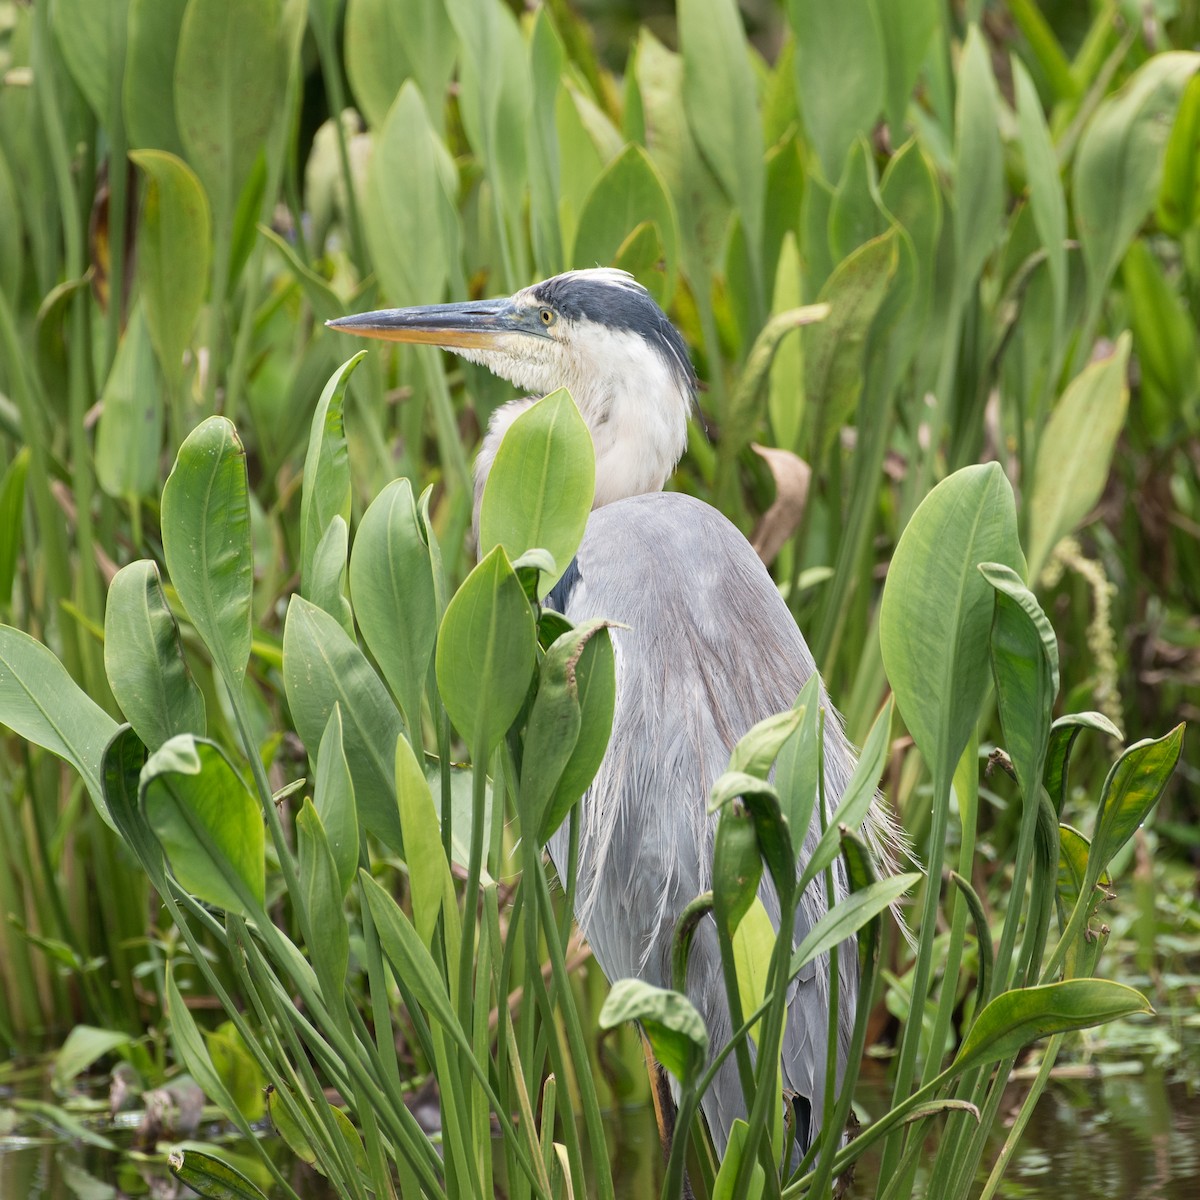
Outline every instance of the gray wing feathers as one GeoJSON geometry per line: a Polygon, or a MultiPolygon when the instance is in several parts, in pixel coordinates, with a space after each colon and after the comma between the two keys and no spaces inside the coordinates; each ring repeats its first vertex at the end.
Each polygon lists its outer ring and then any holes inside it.
{"type": "MultiPolygon", "coordinates": [[[[594,511],[577,558],[578,575],[563,606],[573,622],[600,615],[629,626],[615,631],[617,694],[612,736],[606,757],[582,805],[577,918],[608,978],[635,975],[661,986],[670,986],[670,945],[675,918],[684,905],[709,887],[715,822],[706,812],[707,797],[735,742],[755,723],[790,706],[815,669],[811,654],[765,569],[741,533],[713,508],[681,494],[657,493],[619,501],[594,511]]],[[[808,1098],[819,1121],[827,1050],[828,963],[823,960],[804,972],[795,984],[782,1054],[784,1086],[808,1098]]],[[[688,993],[706,1020],[715,1049],[731,1035],[715,931],[710,922],[696,933],[688,993]]],[[[733,1118],[746,1115],[732,1055],[705,1100],[704,1112],[718,1150],[723,1152],[733,1118]]],[[[826,699],[826,779],[829,805],[836,804],[856,761],[836,714],[826,699]]],[[[841,952],[838,1077],[843,1071],[854,1012],[858,960],[851,945],[841,952]]],[[[826,907],[819,884],[804,897],[797,914],[797,943],[826,907]]],[[[567,836],[563,830],[550,843],[555,862],[565,867],[567,836]]],[[[774,923],[779,907],[768,882],[760,893],[774,923]]],[[[820,830],[815,822],[805,838],[805,856],[811,853],[820,830]]],[[[834,883],[838,898],[846,892],[840,861],[834,883]]]]}

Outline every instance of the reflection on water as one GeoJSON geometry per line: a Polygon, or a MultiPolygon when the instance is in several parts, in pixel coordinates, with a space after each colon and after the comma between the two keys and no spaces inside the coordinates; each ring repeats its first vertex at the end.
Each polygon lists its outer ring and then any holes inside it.
{"type": "MultiPolygon", "coordinates": [[[[1096,1196],[1127,1200],[1195,1200],[1200,1191],[1200,1029],[1191,1027],[1186,1050],[1175,1045],[1174,1053],[1110,1064],[1102,1070],[1067,1069],[1044,1093],[998,1195],[1013,1200],[1082,1200],[1096,1196]]],[[[159,1162],[139,1161],[78,1142],[63,1143],[46,1131],[46,1137],[17,1137],[0,1087],[0,1200],[117,1200],[122,1196],[174,1197],[182,1194],[159,1162]]],[[[628,1108],[609,1117],[616,1195],[638,1199],[657,1196],[663,1163],[651,1110],[628,1108]]],[[[886,1108],[886,1080],[882,1067],[871,1065],[856,1097],[865,1118],[886,1108]]],[[[1028,1086],[1018,1081],[1011,1085],[985,1161],[993,1161],[1028,1086]]],[[[305,1200],[324,1200],[332,1195],[320,1177],[297,1168],[292,1184],[305,1200]]],[[[869,1159],[861,1163],[851,1197],[873,1194],[876,1165],[869,1159]]],[[[25,1095],[37,1095],[38,1081],[32,1079],[21,1089],[25,1095]]],[[[919,1180],[915,1197],[924,1195],[919,1180]]]]}

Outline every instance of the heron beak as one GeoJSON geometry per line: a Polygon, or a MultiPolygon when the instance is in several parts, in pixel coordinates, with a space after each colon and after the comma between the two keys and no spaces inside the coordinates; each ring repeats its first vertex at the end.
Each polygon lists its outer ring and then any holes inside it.
{"type": "Polygon", "coordinates": [[[327,322],[328,327],[348,334],[396,342],[430,344],[446,348],[483,349],[494,348],[502,336],[517,333],[541,333],[540,325],[531,324],[529,312],[514,304],[510,297],[500,299],[382,310],[353,315],[327,322]]]}

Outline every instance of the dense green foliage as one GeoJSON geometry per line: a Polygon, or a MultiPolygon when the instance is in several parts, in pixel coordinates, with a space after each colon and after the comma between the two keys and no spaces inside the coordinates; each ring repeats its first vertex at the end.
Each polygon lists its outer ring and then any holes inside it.
{"type": "MultiPolygon", "coordinates": [[[[1066,1032],[1143,1008],[1142,996],[1094,975],[1106,940],[1097,905],[1180,759],[1186,688],[1195,686],[1199,524],[1200,81],[1187,18],[1164,28],[1134,4],[1093,0],[1086,26],[1031,4],[795,0],[762,10],[751,46],[734,0],[679,0],[677,27],[602,45],[563,0],[526,9],[493,0],[55,0],[0,8],[0,691],[0,808],[0,1042],[16,1048],[84,1022],[71,1072],[117,1050],[150,1082],[163,1072],[162,1037],[215,1105],[247,1132],[267,1081],[275,1129],[349,1195],[490,1195],[500,1172],[511,1195],[613,1194],[600,1108],[623,1093],[600,1068],[594,1029],[637,1018],[681,1086],[681,1127],[664,1188],[677,1195],[705,1069],[706,1032],[684,997],[626,982],[607,995],[596,971],[573,972],[568,909],[552,891],[540,847],[575,810],[608,740],[615,664],[603,623],[574,628],[536,604],[578,545],[591,496],[589,442],[565,394],[551,396],[515,425],[484,496],[481,562],[468,549],[470,453],[506,386],[427,347],[360,355],[322,323],[349,310],[506,292],[570,266],[620,265],[640,278],[684,330],[707,390],[674,486],[708,498],[742,526],[773,569],[865,754],[840,819],[853,829],[881,775],[932,880],[875,880],[857,838],[831,824],[809,872],[794,860],[818,776],[771,763],[816,761],[820,715],[811,698],[746,736],[712,798],[720,829],[712,911],[730,964],[735,937],[759,954],[758,988],[735,981],[730,998],[760,1046],[776,1043],[788,982],[806,962],[858,932],[866,966],[855,1044],[861,1054],[874,996],[901,1013],[892,1113],[840,1147],[850,1089],[800,1178],[781,1177],[772,1057],[740,1054],[751,1119],[720,1166],[693,1155],[692,1179],[711,1196],[826,1194],[837,1171],[884,1137],[880,1194],[908,1195],[919,1166],[938,1195],[966,1194],[1018,1048],[1053,1034],[1015,1142],[1066,1032]],[[843,851],[856,889],[798,949],[751,919],[746,862],[792,899],[843,851]],[[443,1140],[436,1150],[403,1101],[427,1071],[438,1079],[443,1140]],[[886,906],[914,884],[915,952],[883,930],[886,906]],[[215,996],[233,1025],[202,1030],[185,999],[215,996]],[[980,786],[980,753],[1000,745],[1012,781],[980,786]],[[924,1127],[944,1122],[937,1161],[920,1164],[924,1127]]],[[[182,1161],[184,1179],[218,1179],[227,1167],[182,1161]]],[[[1186,795],[1172,828],[1186,843],[1186,795]]]]}

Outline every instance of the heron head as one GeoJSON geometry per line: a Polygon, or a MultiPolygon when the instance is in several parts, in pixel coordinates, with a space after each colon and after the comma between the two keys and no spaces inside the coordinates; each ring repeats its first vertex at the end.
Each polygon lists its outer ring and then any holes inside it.
{"type": "Polygon", "coordinates": [[[631,275],[611,268],[571,271],[532,285],[507,298],[369,312],[328,322],[341,332],[393,341],[433,344],[476,362],[537,397],[566,386],[591,431],[597,454],[597,505],[627,495],[660,489],[686,446],[686,421],[695,401],[697,381],[683,339],[654,299],[631,275]]]}

